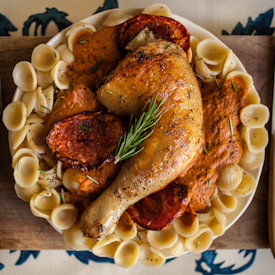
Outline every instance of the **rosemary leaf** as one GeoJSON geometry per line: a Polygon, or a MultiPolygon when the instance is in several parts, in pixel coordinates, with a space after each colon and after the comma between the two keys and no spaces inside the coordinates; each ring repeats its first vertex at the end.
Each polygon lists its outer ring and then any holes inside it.
{"type": "Polygon", "coordinates": [[[141,142],[147,138],[153,133],[154,129],[152,129],[148,134],[146,131],[158,122],[161,117],[161,113],[165,108],[159,109],[163,102],[162,98],[157,105],[157,97],[152,99],[149,105],[148,111],[145,113],[146,103],[143,108],[141,116],[137,119],[133,119],[133,114],[131,115],[129,123],[129,127],[127,132],[125,132],[124,136],[119,138],[118,134],[117,145],[115,151],[115,164],[122,160],[133,156],[139,153],[144,148],[140,148],[137,152],[137,147],[141,142]]]}
{"type": "Polygon", "coordinates": [[[100,184],[94,179],[88,175],[86,175],[86,177],[98,185],[100,184]]]}
{"type": "MultiPolygon", "coordinates": [[[[45,106],[41,105],[40,107],[44,108],[45,109],[51,113],[53,112],[48,108],[45,106]]],[[[41,111],[41,113],[42,113],[42,112],[41,111]]]]}
{"type": "Polygon", "coordinates": [[[213,132],[216,134],[216,131],[214,127],[212,127],[213,132]]]}
{"type": "Polygon", "coordinates": [[[72,83],[70,81],[69,83],[72,93],[74,91],[74,87],[72,83]]]}
{"type": "Polygon", "coordinates": [[[171,45],[169,45],[165,48],[167,49],[171,47],[171,45]]]}
{"type": "Polygon", "coordinates": [[[208,188],[210,188],[212,182],[211,178],[208,182],[208,188]]]}
{"type": "Polygon", "coordinates": [[[208,150],[206,146],[204,144],[203,149],[206,155],[207,153],[208,155],[208,150]]]}
{"type": "Polygon", "coordinates": [[[148,222],[147,226],[149,226],[155,218],[155,216],[148,222]]]}
{"type": "Polygon", "coordinates": [[[141,238],[138,232],[137,231],[137,236],[141,242],[141,238]]]}
{"type": "Polygon", "coordinates": [[[139,185],[138,187],[137,183],[135,183],[135,187],[138,189],[139,189],[139,185]]]}
{"type": "Polygon", "coordinates": [[[220,90],[220,86],[217,80],[215,75],[213,74],[214,79],[217,85],[219,90],[220,90]]]}
{"type": "Polygon", "coordinates": [[[38,171],[43,172],[44,172],[46,171],[42,169],[38,169],[38,171]]]}
{"type": "Polygon", "coordinates": [[[205,79],[203,77],[195,73],[194,72],[195,76],[196,76],[201,79],[205,79]]]}
{"type": "Polygon", "coordinates": [[[232,137],[234,133],[233,129],[233,126],[232,121],[230,116],[229,118],[229,123],[231,135],[232,137]]]}
{"type": "Polygon", "coordinates": [[[236,91],[233,81],[231,79],[231,85],[234,91],[235,93],[236,91]]]}
{"type": "Polygon", "coordinates": [[[102,63],[104,60],[104,58],[101,58],[99,62],[92,68],[91,72],[94,73],[102,63]]]}
{"type": "Polygon", "coordinates": [[[63,203],[65,203],[64,189],[62,187],[60,197],[63,203]]]}
{"type": "Polygon", "coordinates": [[[91,132],[91,129],[90,129],[84,126],[80,125],[79,126],[79,127],[87,131],[91,132]]]}
{"type": "Polygon", "coordinates": [[[112,92],[107,90],[106,92],[110,94],[112,94],[112,92]]]}

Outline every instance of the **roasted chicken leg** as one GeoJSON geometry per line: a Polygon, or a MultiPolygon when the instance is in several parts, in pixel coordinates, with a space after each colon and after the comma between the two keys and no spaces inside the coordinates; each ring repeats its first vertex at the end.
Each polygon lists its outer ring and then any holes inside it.
{"type": "Polygon", "coordinates": [[[203,140],[202,127],[203,120],[201,95],[196,78],[186,58],[185,52],[178,46],[170,42],[152,42],[139,48],[125,58],[107,78],[105,83],[97,90],[98,99],[109,111],[119,116],[129,117],[133,113],[135,117],[139,116],[144,105],[157,96],[159,102],[163,98],[164,111],[158,123],[153,126],[154,130],[153,134],[139,145],[144,148],[141,152],[125,161],[118,175],[112,184],[86,209],[81,218],[81,229],[85,235],[100,240],[112,233],[120,217],[127,208],[141,199],[163,188],[177,177],[189,164],[201,146],[203,140]]]}

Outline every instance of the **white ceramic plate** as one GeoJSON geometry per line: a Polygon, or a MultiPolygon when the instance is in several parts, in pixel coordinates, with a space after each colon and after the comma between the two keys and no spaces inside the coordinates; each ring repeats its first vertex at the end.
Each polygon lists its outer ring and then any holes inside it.
{"type": "MultiPolygon", "coordinates": [[[[207,38],[212,38],[217,40],[227,47],[224,43],[221,42],[218,38],[208,31],[203,28],[180,16],[176,15],[172,15],[171,17],[176,20],[183,24],[191,35],[196,36],[200,40],[207,38]]],[[[237,198],[238,202],[237,209],[229,214],[225,214],[226,216],[226,230],[230,228],[240,217],[248,207],[254,197],[255,191],[253,193],[246,197],[237,198]]],[[[81,21],[91,24],[97,28],[101,26],[109,14],[113,10],[109,10],[91,16],[81,21]]],[[[56,47],[61,43],[66,43],[66,38],[65,34],[68,29],[65,29],[52,38],[47,44],[56,47]]],[[[259,179],[261,174],[263,163],[259,168],[252,171],[247,170],[254,176],[256,180],[256,184],[258,185],[259,179]]],[[[141,13],[143,9],[117,9],[131,15],[136,15],[141,13]]],[[[235,55],[236,61],[236,66],[234,70],[242,71],[246,72],[245,68],[237,57],[235,55]]],[[[21,99],[23,93],[17,88],[12,101],[17,101],[21,99]]],[[[12,149],[11,154],[13,155],[12,149]]],[[[214,237],[217,238],[217,236],[214,237]]]]}

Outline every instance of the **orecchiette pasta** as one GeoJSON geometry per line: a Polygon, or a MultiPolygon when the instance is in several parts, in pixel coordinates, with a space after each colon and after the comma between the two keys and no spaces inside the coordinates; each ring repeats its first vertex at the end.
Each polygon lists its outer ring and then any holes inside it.
{"type": "Polygon", "coordinates": [[[258,128],[253,128],[255,129],[246,126],[244,129],[244,138],[249,151],[256,154],[262,152],[266,147],[268,143],[268,132],[264,127],[258,128]]]}
{"type": "MultiPolygon", "coordinates": [[[[212,207],[208,207],[203,210],[204,211],[198,212],[196,213],[199,223],[203,223],[207,225],[211,224],[210,223],[214,218],[215,217],[213,211],[212,207]]],[[[199,226],[198,224],[198,226],[197,229],[199,226]]]]}
{"type": "Polygon", "coordinates": [[[37,86],[37,76],[32,64],[29,62],[25,61],[21,61],[15,65],[15,67],[12,73],[14,83],[18,86],[20,90],[27,92],[33,91],[37,86]]]}
{"type": "Polygon", "coordinates": [[[184,242],[185,244],[184,238],[180,235],[178,235],[178,239],[174,245],[164,250],[173,256],[178,257],[182,255],[185,251],[185,247],[184,242]]]}
{"type": "Polygon", "coordinates": [[[27,109],[24,103],[20,102],[14,102],[9,104],[8,104],[4,110],[3,111],[2,120],[6,128],[10,131],[17,131],[21,130],[24,126],[26,121],[27,111],[27,109]]]}
{"type": "Polygon", "coordinates": [[[56,225],[56,227],[61,230],[65,230],[71,227],[76,221],[77,216],[78,212],[77,208],[74,205],[65,203],[65,204],[58,205],[52,210],[51,215],[51,221],[55,227],[56,225]]]}
{"type": "Polygon", "coordinates": [[[244,81],[248,89],[249,88],[253,86],[253,81],[252,77],[248,73],[241,71],[231,71],[226,77],[226,79],[230,79],[236,76],[240,76],[244,81]]]}
{"type": "Polygon", "coordinates": [[[71,52],[66,44],[62,44],[57,47],[57,52],[58,50],[61,60],[63,60],[66,64],[67,66],[73,62],[74,60],[74,56],[72,52],[71,52]]]}
{"type": "Polygon", "coordinates": [[[238,202],[236,197],[232,195],[223,193],[222,192],[218,192],[218,194],[213,198],[211,202],[214,207],[220,211],[224,213],[228,213],[232,212],[236,209],[237,205],[237,201],[238,202]]]}
{"type": "Polygon", "coordinates": [[[192,224],[186,224],[179,218],[174,221],[174,227],[178,234],[179,234],[184,237],[188,237],[196,233],[199,228],[199,220],[196,216],[192,224]]]}
{"type": "Polygon", "coordinates": [[[31,91],[33,92],[26,92],[23,96],[22,101],[25,105],[27,109],[27,113],[26,116],[29,116],[33,110],[35,106],[36,98],[36,91],[31,91]]]}
{"type": "Polygon", "coordinates": [[[47,107],[46,111],[51,111],[53,107],[54,97],[54,90],[52,85],[50,86],[44,90],[42,92],[45,98],[46,102],[47,103],[45,107],[47,107]]]}
{"type": "Polygon", "coordinates": [[[264,159],[264,151],[263,151],[259,153],[253,153],[248,150],[247,146],[244,146],[244,152],[242,157],[240,160],[239,164],[245,169],[253,170],[257,168],[263,163],[264,159]]]}
{"type": "Polygon", "coordinates": [[[150,245],[156,248],[161,249],[165,249],[170,247],[174,245],[176,242],[178,238],[178,234],[172,225],[170,227],[163,231],[154,231],[148,230],[147,234],[147,238],[150,245]]]}
{"type": "Polygon", "coordinates": [[[192,236],[185,239],[185,247],[187,251],[195,253],[201,253],[209,248],[212,243],[213,239],[213,233],[211,229],[206,225],[204,225],[202,224],[197,232],[193,235],[192,236]]]}
{"type": "Polygon", "coordinates": [[[114,232],[115,234],[116,235],[123,240],[130,240],[136,237],[137,233],[137,228],[135,224],[131,224],[126,228],[121,228],[117,226],[114,232]]]}
{"type": "Polygon", "coordinates": [[[226,217],[223,213],[214,208],[213,207],[213,211],[215,215],[215,217],[211,222],[209,225],[210,229],[213,231],[214,235],[221,236],[223,235],[225,231],[226,217]]]}
{"type": "Polygon", "coordinates": [[[103,26],[111,26],[118,25],[123,23],[129,19],[133,17],[132,16],[124,13],[125,12],[117,11],[113,11],[108,15],[107,19],[103,22],[103,26]]]}
{"type": "Polygon", "coordinates": [[[18,150],[14,155],[12,159],[12,168],[15,169],[15,166],[16,164],[20,159],[21,158],[25,156],[29,156],[34,158],[37,162],[38,165],[39,162],[37,153],[34,153],[36,152],[28,148],[22,148],[18,150]]]}
{"type": "Polygon", "coordinates": [[[164,255],[162,254],[160,250],[150,246],[147,244],[141,244],[140,247],[139,261],[144,265],[147,267],[159,267],[163,265],[165,263],[166,259],[164,255]]]}
{"type": "Polygon", "coordinates": [[[17,195],[20,199],[26,202],[30,202],[31,199],[34,194],[37,194],[41,192],[42,191],[39,185],[36,183],[32,186],[28,188],[24,188],[19,185],[16,183],[15,182],[14,188],[17,195]]]}
{"type": "Polygon", "coordinates": [[[14,174],[14,178],[16,183],[23,188],[29,188],[33,186],[38,180],[39,176],[39,167],[36,159],[32,157],[28,156],[23,156],[25,157],[20,158],[16,164],[15,165],[14,174]]]}
{"type": "Polygon", "coordinates": [[[236,64],[236,60],[234,56],[233,51],[230,49],[226,49],[226,58],[224,62],[222,71],[220,75],[220,76],[222,79],[226,77],[226,75],[227,75],[235,68],[236,64]]]}
{"type": "Polygon", "coordinates": [[[45,124],[35,123],[30,125],[29,124],[29,129],[27,133],[27,140],[29,145],[31,149],[41,154],[43,154],[45,151],[45,146],[43,141],[43,137],[45,129],[45,124]]]}
{"type": "Polygon", "coordinates": [[[136,242],[127,240],[129,241],[122,241],[117,248],[115,253],[114,256],[114,260],[116,264],[117,265],[124,268],[128,268],[131,267],[137,263],[139,256],[139,246],[136,242]]]}
{"type": "Polygon", "coordinates": [[[83,237],[83,233],[80,228],[79,222],[77,222],[68,229],[63,231],[63,238],[66,244],[71,248],[77,251],[92,249],[96,242],[97,241],[87,237],[83,237]]]}
{"type": "Polygon", "coordinates": [[[26,136],[29,129],[29,125],[25,125],[21,130],[15,132],[11,132],[11,137],[12,149],[15,150],[19,147],[19,146],[24,140],[26,136]]]}
{"type": "Polygon", "coordinates": [[[93,248],[92,251],[95,255],[102,257],[114,257],[116,251],[118,247],[122,240],[115,235],[111,235],[101,241],[98,241],[93,248]]]}
{"type": "Polygon", "coordinates": [[[51,71],[44,72],[40,71],[36,71],[37,75],[37,80],[38,86],[39,86],[43,89],[45,89],[51,85],[52,85],[53,79],[52,81],[51,75],[51,71]]]}
{"type": "Polygon", "coordinates": [[[38,70],[43,72],[47,72],[53,69],[53,68],[59,60],[59,53],[52,47],[48,45],[44,44],[41,44],[34,48],[34,49],[32,53],[31,60],[33,66],[38,70]]]}
{"type": "Polygon", "coordinates": [[[60,89],[65,89],[69,88],[69,82],[67,78],[66,71],[67,73],[67,66],[65,62],[61,60],[55,65],[55,66],[51,72],[51,76],[56,86],[60,89]]]}
{"type": "Polygon", "coordinates": [[[249,173],[245,171],[243,171],[242,181],[240,183],[234,190],[230,191],[232,194],[238,197],[242,197],[247,196],[253,192],[255,190],[256,186],[256,181],[254,177],[249,173]]]}
{"type": "Polygon", "coordinates": [[[158,4],[153,4],[145,8],[142,12],[144,14],[156,15],[160,16],[171,17],[171,12],[168,6],[164,4],[162,4],[156,3],[158,4]]]}
{"type": "Polygon", "coordinates": [[[241,121],[244,126],[247,126],[251,128],[260,128],[262,127],[268,122],[269,118],[269,110],[267,106],[260,104],[251,104],[242,109],[240,116],[241,121]]]}
{"type": "Polygon", "coordinates": [[[247,94],[246,103],[247,105],[252,104],[259,104],[260,102],[260,98],[258,92],[252,87],[251,86],[248,90],[247,94]]]}

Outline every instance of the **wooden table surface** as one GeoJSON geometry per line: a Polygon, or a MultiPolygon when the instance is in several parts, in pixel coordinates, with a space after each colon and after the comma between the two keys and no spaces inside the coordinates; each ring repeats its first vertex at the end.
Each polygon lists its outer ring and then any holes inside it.
{"type": "MultiPolygon", "coordinates": [[[[70,249],[64,244],[62,236],[55,231],[44,219],[33,216],[29,208],[29,204],[22,201],[15,195],[14,187],[13,171],[11,167],[11,159],[8,146],[7,132],[1,120],[0,131],[0,242],[0,249],[22,250],[59,249],[70,249]]],[[[223,236],[216,239],[211,246],[212,249],[248,249],[265,248],[269,247],[268,241],[267,208],[268,175],[269,159],[269,147],[267,147],[265,164],[258,188],[255,196],[251,204],[241,217],[223,236]]],[[[227,46],[233,50],[240,59],[248,72],[254,78],[255,86],[261,97],[262,103],[267,105],[271,111],[272,98],[275,42],[275,37],[267,36],[220,36],[219,39],[223,41],[227,46]]],[[[3,109],[10,102],[16,87],[13,83],[11,73],[16,63],[22,60],[30,60],[32,50],[37,44],[44,43],[50,39],[43,37],[2,37],[0,40],[0,73],[2,81],[3,101],[3,109]]],[[[266,127],[270,133],[270,121],[266,127]]]]}

